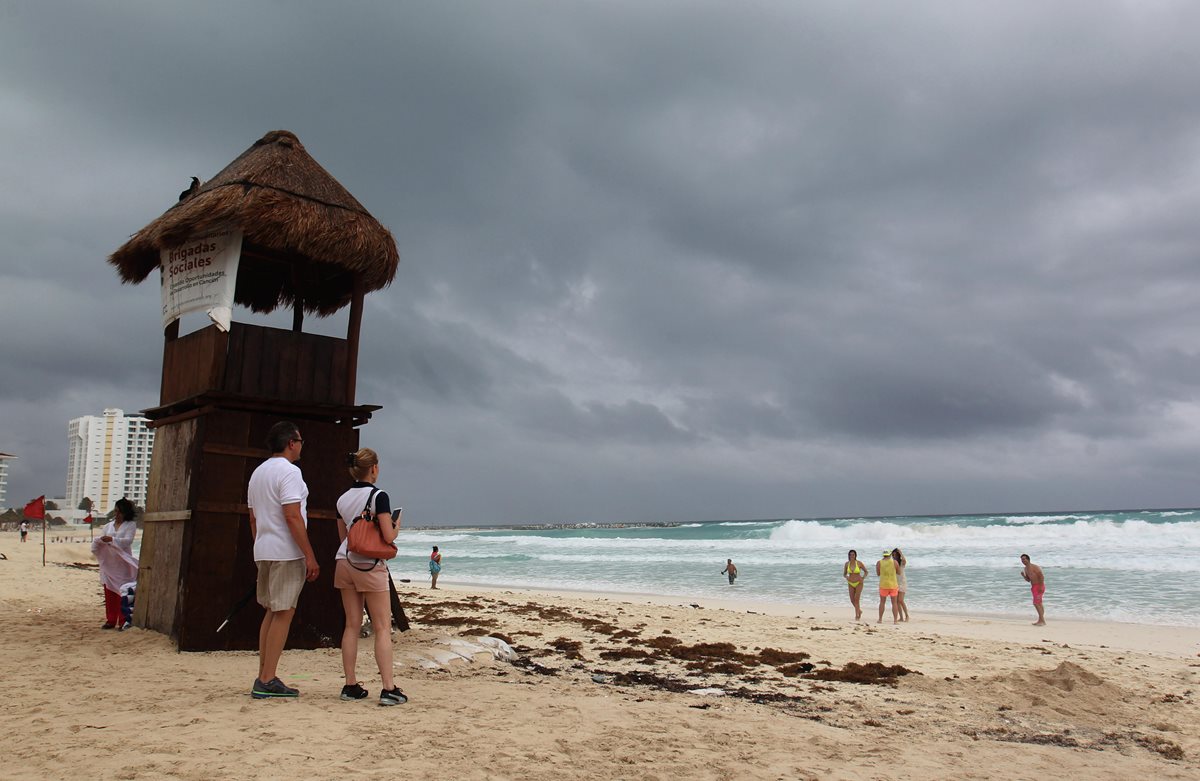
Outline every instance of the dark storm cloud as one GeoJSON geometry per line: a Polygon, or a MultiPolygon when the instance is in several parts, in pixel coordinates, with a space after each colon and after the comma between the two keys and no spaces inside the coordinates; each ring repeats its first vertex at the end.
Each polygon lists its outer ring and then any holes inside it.
{"type": "MultiPolygon", "coordinates": [[[[1185,3],[909,4],[897,9],[785,3],[469,3],[339,7],[326,4],[216,3],[184,7],[46,2],[10,7],[0,28],[0,177],[0,331],[0,450],[16,451],[9,497],[62,492],[66,419],[115,405],[133,410],[155,403],[161,347],[156,285],[121,286],[103,258],[172,203],[191,175],[210,177],[269,128],[294,129],[311,153],[396,235],[403,259],[394,285],[367,299],[358,401],[385,405],[363,434],[411,481],[413,517],[428,521],[718,517],[1195,503],[1186,466],[1196,460],[1197,380],[1200,177],[1197,7],[1185,3]]],[[[305,324],[320,333],[345,333],[342,315],[305,324]]]]}

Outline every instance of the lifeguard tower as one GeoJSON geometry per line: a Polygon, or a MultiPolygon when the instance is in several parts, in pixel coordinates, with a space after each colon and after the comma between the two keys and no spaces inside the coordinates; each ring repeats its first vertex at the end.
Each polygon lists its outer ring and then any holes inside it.
{"type": "Polygon", "coordinates": [[[216,630],[231,607],[253,588],[256,578],[246,499],[246,485],[254,468],[269,456],[264,441],[268,429],[279,420],[296,421],[306,439],[301,468],[309,488],[309,536],[321,568],[320,578],[303,589],[288,647],[309,648],[338,644],[343,618],[339,595],[332,584],[337,539],[335,500],[349,484],[344,457],[359,446],[359,429],[380,406],[355,404],[360,329],[365,294],[390,285],[400,259],[392,234],[308,154],[296,136],[286,130],[267,133],[214,177],[181,194],[179,202],[137,233],[108,259],[126,283],[138,283],[161,269],[165,338],[159,406],[144,411],[156,431],[144,523],[134,625],[169,634],[185,651],[255,649],[263,612],[252,600],[219,635],[216,630]],[[294,310],[291,330],[232,322],[233,303],[264,314],[285,306],[294,310]],[[328,315],[350,306],[345,339],[303,332],[304,315],[328,315]],[[178,315],[191,311],[207,311],[213,324],[180,337],[178,315]]]}

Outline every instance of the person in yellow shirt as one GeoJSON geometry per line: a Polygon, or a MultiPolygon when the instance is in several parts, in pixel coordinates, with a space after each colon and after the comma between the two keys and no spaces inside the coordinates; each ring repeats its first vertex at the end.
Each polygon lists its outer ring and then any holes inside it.
{"type": "Polygon", "coordinates": [[[876,573],[879,578],[879,592],[880,598],[877,624],[882,622],[886,602],[890,597],[893,619],[893,623],[899,623],[899,614],[897,602],[898,588],[898,582],[896,564],[891,554],[891,550],[885,549],[882,558],[875,564],[876,573]]]}

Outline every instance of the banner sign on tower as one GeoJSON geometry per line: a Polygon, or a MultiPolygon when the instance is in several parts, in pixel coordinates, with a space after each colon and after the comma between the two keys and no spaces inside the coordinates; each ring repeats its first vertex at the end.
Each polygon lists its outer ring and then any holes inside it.
{"type": "Polygon", "coordinates": [[[229,332],[242,239],[242,232],[235,233],[197,239],[176,247],[160,251],[161,291],[163,323],[164,328],[183,314],[203,310],[222,331],[229,332]]]}

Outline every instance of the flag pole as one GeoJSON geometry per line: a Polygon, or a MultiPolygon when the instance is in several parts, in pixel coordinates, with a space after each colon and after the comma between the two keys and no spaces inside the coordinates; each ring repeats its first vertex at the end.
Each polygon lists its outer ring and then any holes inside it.
{"type": "Polygon", "coordinates": [[[23,520],[41,520],[43,524],[43,540],[42,563],[44,568],[46,564],[47,522],[45,512],[45,496],[43,495],[26,504],[23,510],[22,516],[23,520]]]}

